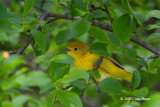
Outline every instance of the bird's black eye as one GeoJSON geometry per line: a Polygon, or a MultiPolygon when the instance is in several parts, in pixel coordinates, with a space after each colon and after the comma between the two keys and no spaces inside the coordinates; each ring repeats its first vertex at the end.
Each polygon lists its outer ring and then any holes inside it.
{"type": "Polygon", "coordinates": [[[75,51],[79,50],[77,49],[79,48],[74,48],[75,51]]]}

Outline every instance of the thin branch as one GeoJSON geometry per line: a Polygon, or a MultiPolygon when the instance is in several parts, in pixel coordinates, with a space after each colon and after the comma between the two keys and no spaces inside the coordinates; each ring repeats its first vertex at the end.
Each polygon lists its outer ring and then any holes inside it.
{"type": "MultiPolygon", "coordinates": [[[[137,37],[134,36],[129,40],[145,48],[155,54],[160,54],[160,51],[158,50],[154,47],[142,40],[137,37]]],[[[94,26],[96,26],[100,28],[108,31],[113,32],[112,26],[102,21],[99,22],[91,20],[90,23],[94,26]]],[[[75,19],[76,20],[77,19],[81,19],[81,17],[71,17],[71,15],[69,19],[68,16],[68,14],[62,14],[56,13],[48,12],[48,17],[54,17],[58,19],[66,19],[70,20],[75,19]]],[[[35,7],[39,9],[40,7],[36,5],[36,7],[34,4],[35,7]]],[[[42,12],[45,11],[47,11],[43,9],[42,12]]]]}
{"type": "Polygon", "coordinates": [[[160,51],[151,45],[146,42],[142,40],[137,37],[133,36],[130,40],[133,42],[134,42],[139,45],[145,48],[155,54],[160,54],[160,51]]]}
{"type": "MultiPolygon", "coordinates": [[[[42,6],[39,6],[35,4],[34,3],[34,7],[43,12],[43,13],[47,11],[42,8],[40,7],[42,6]]],[[[25,0],[20,0],[23,2],[25,2],[25,0]]]]}
{"type": "Polygon", "coordinates": [[[148,57],[150,59],[158,58],[160,55],[160,54],[158,55],[156,55],[148,57]]]}
{"type": "Polygon", "coordinates": [[[75,0],[72,0],[69,6],[69,7],[73,7],[72,6],[75,0]]]}
{"type": "Polygon", "coordinates": [[[113,18],[111,16],[107,6],[105,5],[104,4],[105,10],[105,11],[107,14],[112,25],[113,21],[113,18]]]}
{"type": "Polygon", "coordinates": [[[65,5],[61,3],[60,4],[61,6],[67,9],[71,7],[73,5],[74,1],[75,0],[72,0],[69,6],[65,5]]]}
{"type": "Polygon", "coordinates": [[[141,65],[136,69],[140,70],[143,66],[141,65]]]}
{"type": "Polygon", "coordinates": [[[33,38],[31,34],[28,39],[25,43],[17,52],[17,54],[19,54],[23,53],[26,48],[27,48],[29,44],[32,40],[33,38]]]}
{"type": "Polygon", "coordinates": [[[41,6],[41,10],[42,9],[45,2],[45,0],[42,0],[41,6]]]}
{"type": "Polygon", "coordinates": [[[100,56],[93,69],[91,70],[93,71],[97,70],[100,66],[104,57],[102,56],[100,56]]]}
{"type": "Polygon", "coordinates": [[[64,88],[63,89],[65,90],[70,88],[74,85],[70,85],[68,86],[67,86],[64,88]]]}
{"type": "Polygon", "coordinates": [[[90,10],[90,12],[94,12],[93,11],[98,9],[104,11],[106,10],[100,7],[92,7],[90,10]]]}
{"type": "MultiPolygon", "coordinates": [[[[33,38],[31,34],[28,39],[25,43],[17,52],[17,54],[22,54],[26,48],[27,48],[29,44],[32,40],[33,38]]],[[[45,19],[48,15],[48,12],[45,12],[41,17],[40,19],[41,21],[45,19]]],[[[35,30],[39,30],[40,26],[41,25],[37,24],[35,30]]]]}
{"type": "MultiPolygon", "coordinates": [[[[33,60],[25,53],[23,52],[24,53],[20,53],[24,56],[31,62],[35,65],[35,69],[38,70],[38,69],[42,71],[46,71],[46,70],[41,68],[38,63],[37,63],[33,60]]],[[[12,51],[8,51],[10,55],[11,54],[15,54],[19,51],[18,50],[14,50],[12,51]]]]}
{"type": "Polygon", "coordinates": [[[24,56],[35,65],[35,69],[38,70],[39,69],[43,71],[44,70],[40,68],[38,63],[37,63],[31,59],[28,55],[23,52],[22,55],[24,56]]]}
{"type": "Polygon", "coordinates": [[[68,9],[69,7],[61,3],[60,4],[61,6],[68,9]]]}
{"type": "Polygon", "coordinates": [[[46,24],[48,24],[52,22],[54,22],[58,19],[55,18],[50,19],[49,22],[48,20],[46,24]]]}

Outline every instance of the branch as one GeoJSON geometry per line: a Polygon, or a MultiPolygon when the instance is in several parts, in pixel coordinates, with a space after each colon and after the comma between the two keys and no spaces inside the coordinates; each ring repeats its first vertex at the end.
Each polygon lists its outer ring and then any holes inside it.
{"type": "MultiPolygon", "coordinates": [[[[24,53],[20,53],[24,56],[31,62],[35,65],[35,69],[38,70],[38,69],[42,71],[47,71],[43,69],[42,69],[38,63],[37,63],[33,60],[25,53],[23,52],[24,53]]],[[[11,54],[17,54],[18,50],[14,50],[12,51],[8,51],[10,55],[11,54]]]]}
{"type": "Polygon", "coordinates": [[[41,6],[41,10],[42,9],[45,2],[45,0],[42,0],[41,6]]]}
{"type": "Polygon", "coordinates": [[[160,51],[151,45],[146,42],[142,40],[137,37],[133,36],[130,40],[130,41],[134,42],[139,45],[145,48],[153,53],[158,55],[159,53],[160,55],[160,51]]]}
{"type": "MultiPolygon", "coordinates": [[[[93,72],[99,68],[101,64],[104,57],[100,56],[98,60],[94,66],[92,70],[92,72],[93,72]]],[[[100,92],[100,89],[99,89],[97,81],[95,79],[91,73],[89,79],[90,81],[91,77],[96,85],[97,91],[100,92]]],[[[85,103],[83,97],[84,93],[86,89],[85,87],[82,91],[80,98],[81,98],[82,102],[84,102],[85,105],[85,103]]],[[[88,80],[88,82],[89,82],[89,81],[88,80]]]]}
{"type": "MultiPolygon", "coordinates": [[[[33,38],[31,34],[28,39],[25,43],[17,52],[17,54],[22,54],[26,48],[27,48],[29,44],[32,40],[33,38]]],[[[48,12],[45,12],[41,17],[40,19],[41,21],[45,19],[48,15],[48,12]]],[[[40,26],[41,25],[37,24],[35,30],[39,30],[40,26]]]]}
{"type": "Polygon", "coordinates": [[[69,7],[61,3],[60,4],[61,6],[68,9],[69,7]]]}
{"type": "Polygon", "coordinates": [[[73,7],[72,6],[75,0],[72,0],[69,7],[73,7]]]}
{"type": "Polygon", "coordinates": [[[105,10],[105,11],[107,14],[112,25],[113,19],[111,16],[107,6],[105,5],[104,4],[105,10]]]}
{"type": "Polygon", "coordinates": [[[74,85],[68,85],[70,86],[65,86],[67,87],[63,88],[64,90],[68,89],[74,85]]]}

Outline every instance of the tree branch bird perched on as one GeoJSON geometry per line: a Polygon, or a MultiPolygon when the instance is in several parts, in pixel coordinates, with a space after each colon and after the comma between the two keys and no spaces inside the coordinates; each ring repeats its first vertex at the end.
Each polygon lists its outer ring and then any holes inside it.
{"type": "MultiPolygon", "coordinates": [[[[85,43],[77,41],[70,43],[68,47],[66,48],[67,52],[67,54],[71,55],[75,60],[74,65],[77,68],[81,68],[85,70],[91,70],[95,67],[94,66],[98,60],[100,56],[94,53],[87,52],[89,51],[89,45],[85,43]]],[[[101,81],[107,77],[120,78],[121,78],[129,82],[131,81],[132,77],[132,73],[130,72],[125,71],[123,67],[118,63],[114,60],[110,58],[106,58],[105,56],[102,61],[100,67],[99,66],[98,70],[101,76],[98,80],[97,78],[96,81],[100,82],[101,81]]]]}

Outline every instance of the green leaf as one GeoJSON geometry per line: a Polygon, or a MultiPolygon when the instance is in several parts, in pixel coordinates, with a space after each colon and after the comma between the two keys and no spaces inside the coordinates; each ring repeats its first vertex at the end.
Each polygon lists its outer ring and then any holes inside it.
{"type": "Polygon", "coordinates": [[[138,24],[138,25],[142,26],[142,24],[141,23],[133,12],[128,0],[121,0],[121,2],[124,7],[125,8],[131,13],[138,24]]]}
{"type": "Polygon", "coordinates": [[[80,88],[78,89],[83,89],[85,86],[83,82],[84,81],[77,80],[70,83],[70,84],[74,86],[80,88]]]}
{"type": "Polygon", "coordinates": [[[27,80],[26,78],[26,82],[27,86],[37,86],[42,87],[47,86],[50,82],[51,84],[51,82],[50,78],[46,76],[43,72],[39,71],[35,71],[28,73],[26,76],[27,80]]]}
{"type": "Polygon", "coordinates": [[[10,22],[15,25],[19,25],[20,26],[16,26],[20,29],[17,30],[23,29],[20,25],[21,24],[23,23],[23,18],[21,14],[19,13],[12,12],[8,12],[7,17],[10,22]]]}
{"type": "Polygon", "coordinates": [[[151,17],[154,17],[160,19],[160,10],[152,10],[148,12],[147,15],[151,17]]]}
{"type": "Polygon", "coordinates": [[[72,56],[65,54],[59,54],[55,56],[49,61],[53,61],[59,63],[70,64],[74,63],[75,60],[74,59],[72,56]]]}
{"type": "Polygon", "coordinates": [[[59,45],[63,44],[64,43],[68,40],[72,38],[72,34],[71,36],[70,31],[69,29],[65,29],[59,32],[58,33],[56,36],[56,44],[59,45]]]}
{"type": "Polygon", "coordinates": [[[18,66],[23,63],[23,60],[21,56],[17,55],[10,55],[9,57],[4,60],[3,59],[3,63],[1,63],[0,69],[1,73],[0,71],[0,77],[2,75],[6,75],[12,73],[14,70],[16,65],[17,66],[18,66]]]}
{"type": "Polygon", "coordinates": [[[91,26],[91,29],[89,31],[90,36],[91,36],[93,37],[99,41],[108,43],[109,39],[104,30],[100,29],[100,28],[95,26],[91,26]]]}
{"type": "Polygon", "coordinates": [[[85,19],[80,19],[75,21],[71,24],[70,29],[71,35],[74,37],[80,36],[88,32],[90,28],[90,23],[85,19]]]}
{"type": "Polygon", "coordinates": [[[160,33],[154,33],[150,34],[150,35],[146,37],[145,41],[148,42],[154,39],[159,39],[160,37],[160,33]]]}
{"type": "Polygon", "coordinates": [[[116,80],[110,77],[108,78],[107,78],[101,81],[98,86],[99,86],[99,87],[103,92],[110,93],[118,95],[121,95],[122,93],[123,88],[121,84],[116,80]]]}
{"type": "Polygon", "coordinates": [[[153,74],[157,74],[158,68],[157,67],[153,67],[147,70],[147,71],[153,74]]]}
{"type": "Polygon", "coordinates": [[[21,95],[19,96],[15,98],[14,98],[12,102],[13,102],[13,107],[23,107],[23,104],[29,100],[31,98],[29,96],[25,95],[21,95]]]}
{"type": "Polygon", "coordinates": [[[7,14],[7,9],[5,5],[1,2],[0,3],[0,18],[4,18],[7,14]]]}
{"type": "Polygon", "coordinates": [[[160,29],[160,26],[156,24],[151,24],[153,25],[148,25],[145,29],[149,30],[156,29],[158,29],[156,28],[160,29]]]}
{"type": "Polygon", "coordinates": [[[99,79],[101,76],[98,70],[94,70],[96,71],[91,71],[92,74],[95,79],[99,79]]]}
{"type": "Polygon", "coordinates": [[[0,18],[0,30],[2,30],[6,32],[11,33],[12,31],[11,25],[13,25],[6,19],[0,18]]]}
{"type": "Polygon", "coordinates": [[[156,93],[151,95],[147,98],[149,99],[143,103],[142,107],[159,107],[160,103],[160,93],[156,93]]]}
{"type": "Polygon", "coordinates": [[[147,62],[142,59],[141,58],[138,62],[138,64],[139,64],[148,69],[148,64],[146,63],[147,62]]]}
{"type": "Polygon", "coordinates": [[[4,90],[8,90],[14,88],[19,88],[17,87],[26,85],[25,80],[26,80],[25,76],[21,75],[16,75],[15,77],[15,75],[11,77],[6,78],[8,79],[3,79],[3,80],[0,85],[0,87],[4,90]]]}
{"type": "Polygon", "coordinates": [[[120,41],[125,42],[127,41],[133,36],[132,31],[132,27],[130,23],[130,16],[127,14],[125,14],[119,17],[113,21],[113,26],[112,24],[113,28],[113,31],[115,35],[120,41]]]}
{"type": "Polygon", "coordinates": [[[53,78],[57,80],[57,79],[61,78],[66,74],[69,72],[70,66],[71,65],[60,63],[51,62],[50,69],[50,74],[53,78]]]}
{"type": "Polygon", "coordinates": [[[34,31],[31,31],[31,33],[35,41],[41,49],[43,53],[44,55],[46,51],[46,40],[45,35],[42,34],[42,32],[36,30],[32,30],[34,31]]]}
{"type": "Polygon", "coordinates": [[[109,56],[108,52],[107,51],[107,44],[98,42],[95,43],[90,46],[90,52],[93,52],[100,55],[101,56],[109,56]]]}
{"type": "Polygon", "coordinates": [[[135,71],[133,72],[132,81],[131,82],[133,87],[136,88],[138,87],[141,81],[141,76],[139,71],[135,71]]]}
{"type": "Polygon", "coordinates": [[[132,49],[128,49],[125,53],[127,57],[131,59],[135,59],[137,54],[136,50],[132,49]]]}
{"type": "Polygon", "coordinates": [[[107,6],[109,4],[110,0],[103,0],[103,3],[107,6]]]}
{"type": "Polygon", "coordinates": [[[27,15],[32,9],[34,5],[35,1],[36,0],[26,0],[24,4],[23,18],[25,19],[27,15]]]}
{"type": "Polygon", "coordinates": [[[76,93],[64,90],[62,90],[57,93],[57,98],[63,106],[64,107],[83,107],[83,106],[79,97],[76,93]]]}
{"type": "Polygon", "coordinates": [[[58,84],[54,83],[49,83],[49,85],[48,83],[46,87],[41,87],[40,90],[39,94],[41,94],[41,95],[47,92],[49,92],[55,90],[58,86],[58,84]]]}
{"type": "Polygon", "coordinates": [[[32,47],[36,56],[40,56],[44,54],[43,53],[41,49],[38,44],[36,44],[32,47]]]}
{"type": "Polygon", "coordinates": [[[64,84],[67,84],[71,82],[75,81],[79,79],[85,79],[83,80],[88,81],[89,77],[89,74],[85,71],[82,69],[76,69],[71,72],[67,74],[61,79],[59,81],[64,84]]]}
{"type": "Polygon", "coordinates": [[[136,97],[145,97],[148,93],[149,89],[148,91],[148,88],[145,87],[137,90],[134,90],[133,93],[136,97]]]}
{"type": "Polygon", "coordinates": [[[121,45],[119,40],[114,36],[109,36],[110,39],[115,46],[120,47],[121,45]]]}
{"type": "Polygon", "coordinates": [[[153,66],[158,67],[160,67],[160,57],[158,57],[153,64],[153,66]]]}
{"type": "Polygon", "coordinates": [[[57,92],[53,92],[50,94],[49,95],[47,99],[47,107],[54,107],[55,106],[55,102],[57,97],[57,92]]]}

